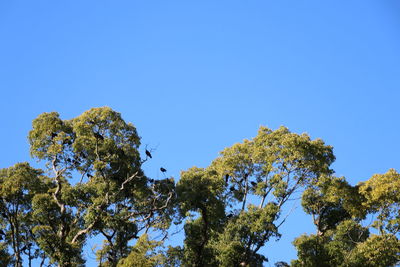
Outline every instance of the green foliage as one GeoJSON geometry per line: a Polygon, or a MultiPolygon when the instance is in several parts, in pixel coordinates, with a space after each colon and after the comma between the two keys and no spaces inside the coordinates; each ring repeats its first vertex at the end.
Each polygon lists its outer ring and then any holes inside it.
{"type": "Polygon", "coordinates": [[[374,175],[367,181],[360,186],[360,192],[366,199],[364,206],[372,212],[378,215],[374,225],[377,228],[382,232],[385,230],[393,234],[399,234],[400,230],[400,188],[400,175],[395,169],[390,169],[387,173],[374,175]]]}
{"type": "MultiPolygon", "coordinates": [[[[0,171],[0,265],[21,267],[26,262],[30,267],[35,259],[44,265],[65,267],[86,265],[83,250],[88,237],[102,237],[102,245],[96,245],[96,255],[100,266],[116,267],[133,266],[153,267],[158,266],[264,266],[269,257],[259,253],[270,241],[281,237],[280,227],[286,219],[282,214],[288,201],[302,192],[302,205],[305,212],[311,215],[317,234],[303,235],[295,239],[293,243],[298,252],[298,258],[292,261],[290,266],[335,266],[343,267],[364,266],[394,266],[400,262],[399,232],[400,228],[400,174],[392,169],[355,186],[349,185],[344,177],[338,178],[330,167],[335,158],[331,147],[319,139],[313,140],[306,134],[294,134],[284,127],[274,130],[262,126],[255,137],[224,149],[216,159],[206,168],[193,167],[183,172],[176,186],[173,176],[155,180],[145,176],[142,166],[149,158],[142,159],[139,152],[140,138],[134,126],[124,121],[119,113],[107,107],[91,109],[70,120],[64,120],[55,112],[41,114],[33,122],[29,137],[31,155],[45,163],[45,170],[35,169],[23,162],[0,171]],[[185,237],[182,246],[163,246],[172,222],[183,226],[185,237]],[[379,230],[377,234],[370,234],[371,226],[379,230]],[[372,218],[372,225],[365,224],[372,218]]],[[[289,266],[286,262],[281,261],[274,264],[280,267],[289,266]]]]}
{"type": "Polygon", "coordinates": [[[33,122],[33,128],[29,134],[32,156],[45,160],[52,177],[54,186],[45,193],[36,195],[32,200],[33,214],[37,223],[33,229],[40,247],[51,260],[63,266],[77,266],[84,263],[81,253],[87,236],[102,234],[106,240],[98,253],[100,262],[105,261],[115,267],[120,259],[127,257],[132,249],[127,243],[137,238],[138,232],[151,227],[166,232],[174,214],[174,207],[175,187],[173,179],[169,178],[152,182],[144,174],[141,168],[142,162],[139,152],[140,139],[134,126],[124,121],[120,114],[107,107],[94,108],[71,120],[62,120],[56,112],[40,114],[33,122]],[[76,173],[80,174],[80,178],[76,178],[76,173]]]}
{"type": "MultiPolygon", "coordinates": [[[[47,191],[49,184],[48,179],[42,175],[42,171],[30,167],[28,163],[19,163],[9,168],[0,169],[0,219],[3,225],[3,229],[5,242],[1,246],[7,245],[11,247],[13,252],[12,257],[13,257],[15,266],[22,266],[22,255],[27,254],[29,262],[39,255],[31,255],[35,238],[35,234],[30,230],[35,226],[34,214],[32,204],[32,200],[35,196],[47,191]]],[[[8,254],[5,250],[0,254],[4,262],[8,261],[8,254]]]]}
{"type": "Polygon", "coordinates": [[[296,239],[294,243],[298,251],[298,259],[291,262],[293,266],[341,266],[345,267],[360,266],[396,266],[400,261],[400,254],[399,239],[395,236],[398,232],[399,212],[398,208],[400,199],[398,193],[400,176],[395,170],[391,169],[386,174],[373,176],[367,181],[356,186],[350,186],[343,178],[327,177],[321,177],[318,182],[303,192],[302,204],[305,211],[313,216],[313,221],[317,228],[317,235],[304,235],[296,239]],[[367,216],[377,219],[370,225],[364,227],[359,224],[367,216]],[[373,226],[379,230],[380,235],[370,235],[369,227],[373,226]]]}
{"type": "Polygon", "coordinates": [[[207,169],[192,168],[182,174],[177,189],[181,217],[188,217],[185,223],[185,241],[183,262],[188,266],[235,266],[239,265],[262,266],[267,257],[256,253],[273,237],[280,238],[278,229],[285,219],[279,220],[283,206],[297,189],[308,185],[322,174],[328,174],[332,172],[329,167],[334,159],[331,146],[327,146],[320,140],[311,140],[309,136],[305,134],[300,135],[292,133],[286,128],[282,127],[275,131],[262,126],[257,136],[251,140],[246,140],[223,150],[220,157],[213,161],[207,169]],[[254,200],[258,200],[258,205],[254,205],[254,200]]]}
{"type": "Polygon", "coordinates": [[[346,220],[338,224],[335,230],[329,230],[323,235],[303,235],[297,238],[293,243],[298,251],[298,259],[293,261],[291,266],[356,266],[349,256],[353,255],[358,243],[365,241],[369,234],[368,230],[352,220],[346,220]]]}
{"type": "Polygon", "coordinates": [[[313,216],[313,221],[317,229],[319,235],[323,235],[327,231],[335,228],[341,221],[352,218],[363,219],[366,215],[366,210],[362,205],[363,197],[358,192],[357,187],[353,187],[346,182],[344,178],[340,178],[329,176],[321,176],[317,181],[313,183],[303,192],[302,199],[302,205],[305,212],[313,216]]]}
{"type": "Polygon", "coordinates": [[[364,242],[357,245],[355,252],[351,256],[351,260],[349,266],[381,267],[398,266],[400,259],[400,242],[394,235],[388,234],[383,235],[372,235],[364,242]]]}
{"type": "Polygon", "coordinates": [[[16,264],[12,261],[12,258],[10,254],[8,253],[7,248],[7,244],[6,244],[2,242],[0,244],[0,266],[11,266],[16,264]]]}
{"type": "Polygon", "coordinates": [[[279,208],[275,203],[269,203],[261,209],[254,206],[249,207],[248,212],[241,213],[226,224],[223,232],[219,234],[218,238],[214,241],[213,246],[216,251],[217,259],[220,266],[236,266],[245,261],[252,266],[263,266],[263,261],[267,260],[265,256],[256,253],[258,249],[262,246],[273,236],[280,236],[277,228],[274,222],[278,216],[279,208]]]}
{"type": "Polygon", "coordinates": [[[171,267],[178,266],[184,266],[183,262],[184,256],[184,252],[183,248],[179,246],[175,247],[171,246],[168,246],[167,250],[163,253],[161,260],[161,266],[171,267]]]}
{"type": "Polygon", "coordinates": [[[156,249],[162,242],[158,242],[149,240],[148,235],[144,234],[138,239],[136,244],[132,247],[130,254],[126,258],[119,261],[117,267],[130,267],[134,266],[141,267],[151,267],[157,265],[162,259],[161,255],[156,253],[156,249]]]}

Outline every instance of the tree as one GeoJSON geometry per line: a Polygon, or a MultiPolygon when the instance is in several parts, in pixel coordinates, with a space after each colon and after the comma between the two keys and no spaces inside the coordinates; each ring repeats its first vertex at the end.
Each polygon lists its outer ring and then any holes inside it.
{"type": "Polygon", "coordinates": [[[316,184],[309,188],[303,193],[302,204],[305,211],[312,215],[317,231],[317,235],[304,235],[298,238],[293,242],[298,251],[298,259],[291,262],[293,266],[372,266],[394,266],[400,262],[400,242],[397,236],[399,219],[398,207],[400,198],[398,197],[399,181],[400,176],[395,170],[391,169],[386,174],[373,176],[367,181],[355,186],[349,185],[344,178],[328,177],[321,177],[316,184]],[[371,225],[362,226],[361,222],[368,216],[376,218],[371,225]],[[372,227],[379,230],[379,235],[371,234],[372,227]]]}
{"type": "Polygon", "coordinates": [[[39,225],[33,230],[39,238],[38,242],[42,250],[61,266],[82,265],[84,261],[81,255],[82,248],[88,235],[102,234],[106,239],[102,249],[98,251],[99,260],[103,265],[116,266],[119,260],[127,256],[130,250],[128,242],[137,238],[140,231],[153,227],[164,231],[169,227],[171,211],[168,204],[174,196],[174,184],[170,179],[161,180],[156,184],[152,184],[142,171],[141,166],[145,160],[141,160],[139,152],[140,139],[134,126],[125,122],[118,113],[108,108],[94,108],[71,120],[61,120],[56,112],[42,114],[33,121],[33,128],[29,135],[32,155],[46,161],[46,166],[52,171],[55,188],[49,193],[36,196],[33,202],[35,217],[39,225]],[[73,176],[77,171],[81,178],[73,183],[73,176]],[[50,239],[57,242],[48,242],[50,239]]]}
{"type": "Polygon", "coordinates": [[[315,234],[300,236],[293,241],[299,256],[289,264],[283,261],[276,262],[274,266],[338,266],[342,267],[363,266],[394,266],[400,262],[400,212],[399,208],[400,174],[391,168],[387,173],[374,175],[368,180],[352,187],[344,177],[335,177],[331,165],[335,159],[332,148],[319,139],[313,140],[306,134],[295,134],[284,127],[274,130],[262,126],[255,137],[226,148],[205,168],[192,167],[182,172],[176,185],[173,177],[158,179],[148,177],[142,169],[143,165],[154,156],[144,148],[144,158],[140,154],[140,138],[134,126],[124,121],[120,114],[107,107],[91,109],[70,120],[62,120],[57,112],[40,114],[33,122],[29,137],[31,155],[43,163],[44,169],[35,169],[27,163],[18,163],[11,167],[0,169],[0,266],[50,266],[71,267],[86,265],[83,250],[89,237],[101,237],[102,242],[96,252],[99,266],[119,267],[136,266],[263,266],[269,257],[260,252],[273,239],[279,239],[284,233],[279,230],[289,214],[285,214],[288,202],[301,196],[303,209],[311,216],[316,229],[315,234]],[[165,247],[171,223],[182,226],[185,234],[183,244],[165,247]]]}
{"type": "Polygon", "coordinates": [[[23,254],[27,255],[30,267],[32,259],[39,257],[40,255],[34,247],[36,239],[36,237],[31,230],[35,223],[33,219],[32,200],[36,195],[46,192],[49,187],[49,180],[43,176],[41,170],[34,169],[27,163],[20,163],[8,168],[0,170],[0,218],[3,225],[1,234],[1,238],[5,241],[2,245],[6,245],[10,246],[13,252],[12,257],[14,261],[10,261],[10,257],[5,249],[3,250],[1,256],[4,266],[12,262],[15,267],[22,266],[22,258],[23,254]]]}
{"type": "Polygon", "coordinates": [[[281,218],[282,208],[296,190],[309,184],[323,174],[328,174],[332,172],[329,167],[334,160],[332,148],[324,144],[322,140],[311,140],[309,136],[305,134],[300,135],[292,133],[286,128],[282,127],[275,131],[262,126],[256,137],[250,140],[246,140],[222,151],[220,156],[206,169],[193,168],[183,173],[177,187],[178,198],[180,203],[180,213],[182,217],[188,217],[185,224],[184,265],[189,266],[260,266],[268,259],[257,252],[273,237],[280,238],[279,227],[286,220],[281,218]],[[258,205],[253,204],[258,198],[258,205]]]}
{"type": "Polygon", "coordinates": [[[344,177],[339,178],[332,176],[321,176],[304,191],[302,195],[302,205],[306,213],[312,215],[313,222],[317,229],[317,235],[322,236],[326,231],[334,229],[341,222],[348,219],[355,218],[359,221],[365,218],[367,212],[362,204],[364,200],[363,196],[358,193],[358,186],[353,187],[346,182],[344,177]]]}
{"type": "Polygon", "coordinates": [[[399,236],[400,230],[400,206],[399,208],[400,200],[400,175],[395,169],[390,169],[387,173],[374,175],[367,181],[361,184],[360,188],[360,192],[367,200],[363,203],[365,208],[375,215],[378,215],[373,225],[375,227],[379,230],[380,234],[386,233],[387,232],[399,236]]]}
{"type": "Polygon", "coordinates": [[[156,248],[160,246],[162,242],[158,242],[149,240],[148,236],[149,235],[145,234],[140,237],[128,256],[118,262],[118,267],[129,267],[133,266],[142,267],[149,267],[156,266],[160,261],[161,263],[162,258],[161,254],[157,253],[156,248]]]}

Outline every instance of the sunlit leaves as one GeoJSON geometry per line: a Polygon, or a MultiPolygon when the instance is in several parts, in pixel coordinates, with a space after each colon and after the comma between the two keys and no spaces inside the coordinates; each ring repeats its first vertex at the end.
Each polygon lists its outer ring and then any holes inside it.
{"type": "Polygon", "coordinates": [[[181,216],[187,215],[190,219],[186,220],[185,231],[184,263],[193,266],[199,266],[216,264],[220,266],[235,266],[239,265],[262,266],[265,257],[257,253],[273,236],[279,238],[280,234],[278,230],[279,226],[284,220],[279,221],[282,208],[296,190],[318,180],[319,175],[331,173],[330,165],[334,160],[331,146],[327,146],[320,140],[311,140],[309,136],[305,134],[300,135],[292,133],[286,128],[282,127],[274,131],[262,126],[256,137],[236,144],[223,150],[218,158],[206,169],[192,168],[182,174],[177,189],[181,216]]]}
{"type": "Polygon", "coordinates": [[[341,266],[345,267],[360,266],[396,266],[400,261],[400,243],[397,236],[399,229],[399,197],[398,193],[400,176],[395,170],[391,169],[387,173],[374,175],[368,180],[356,186],[351,186],[342,178],[327,176],[321,178],[303,193],[302,204],[306,212],[312,215],[317,229],[317,235],[301,236],[293,242],[298,251],[298,259],[292,262],[292,266],[341,266]],[[368,225],[363,227],[360,223],[365,217],[370,217],[368,225]],[[370,226],[379,229],[379,234],[370,234],[370,226]]]}
{"type": "MultiPolygon", "coordinates": [[[[34,229],[40,244],[52,260],[64,265],[71,264],[63,258],[73,257],[69,253],[80,255],[82,247],[88,235],[102,234],[106,240],[102,250],[111,265],[115,266],[119,259],[126,257],[129,253],[128,242],[137,238],[137,233],[151,227],[165,233],[174,215],[175,185],[173,179],[168,178],[157,181],[147,178],[140,167],[145,160],[141,160],[139,152],[140,139],[134,126],[124,121],[119,113],[108,107],[93,108],[70,120],[62,120],[57,112],[40,114],[33,122],[33,128],[29,134],[32,156],[45,160],[49,173],[52,173],[53,185],[46,193],[39,194],[33,198],[34,217],[38,222],[34,229]],[[57,242],[46,244],[46,240],[57,240],[57,242]]],[[[82,262],[77,259],[76,264],[82,262]]]]}
{"type": "Polygon", "coordinates": [[[382,232],[382,227],[385,226],[388,231],[394,234],[398,234],[400,231],[400,175],[395,169],[390,169],[386,174],[377,174],[373,176],[367,181],[360,186],[360,192],[367,200],[364,205],[366,208],[371,209],[374,213],[378,214],[378,220],[375,224],[382,232]]]}
{"type": "MultiPolygon", "coordinates": [[[[285,221],[289,201],[296,200],[302,193],[302,204],[305,211],[312,216],[317,234],[299,236],[294,242],[299,257],[290,266],[393,266],[399,263],[400,197],[400,174],[392,169],[355,186],[349,184],[344,177],[335,177],[331,165],[335,159],[332,148],[320,139],[313,140],[306,134],[295,134],[283,126],[276,130],[261,126],[255,137],[225,148],[209,166],[204,168],[193,167],[182,172],[177,184],[174,178],[152,179],[143,174],[142,164],[151,159],[149,150],[145,159],[141,159],[139,151],[140,139],[134,126],[124,121],[119,113],[107,107],[91,109],[72,119],[64,120],[55,112],[41,114],[33,122],[29,137],[31,156],[46,163],[46,178],[43,171],[31,168],[26,162],[0,171],[0,224],[3,230],[0,234],[0,265],[14,264],[21,267],[23,253],[30,260],[40,257],[47,264],[56,264],[63,267],[84,265],[83,247],[90,236],[101,236],[104,244],[95,251],[100,266],[263,266],[268,257],[259,251],[272,240],[278,240],[283,234],[280,227],[285,221]],[[185,239],[181,246],[163,248],[163,241],[168,235],[168,229],[173,221],[177,225],[183,224],[185,239]],[[370,233],[371,227],[375,227],[377,231],[370,233]],[[158,236],[158,242],[152,235],[158,236]]],[[[277,262],[275,266],[289,266],[284,262],[277,262]]]]}

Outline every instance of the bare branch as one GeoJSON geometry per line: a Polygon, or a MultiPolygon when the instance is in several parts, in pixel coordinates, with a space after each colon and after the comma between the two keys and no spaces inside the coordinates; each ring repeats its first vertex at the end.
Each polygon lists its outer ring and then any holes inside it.
{"type": "Polygon", "coordinates": [[[88,233],[94,226],[96,222],[96,221],[92,223],[88,226],[88,227],[84,229],[79,231],[74,237],[71,242],[74,243],[76,243],[76,240],[81,236],[88,233]]]}

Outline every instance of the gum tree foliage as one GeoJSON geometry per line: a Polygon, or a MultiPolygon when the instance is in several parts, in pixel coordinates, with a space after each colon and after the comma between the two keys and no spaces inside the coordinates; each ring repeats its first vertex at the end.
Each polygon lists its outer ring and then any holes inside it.
{"type": "Polygon", "coordinates": [[[343,178],[329,177],[320,178],[318,182],[303,193],[302,204],[305,211],[311,215],[318,232],[314,235],[302,235],[293,242],[298,251],[298,259],[291,262],[293,266],[365,266],[369,267],[380,266],[396,266],[400,261],[400,243],[398,238],[399,208],[400,175],[392,169],[385,174],[378,174],[373,176],[367,181],[355,186],[349,185],[343,178]]]}
{"type": "Polygon", "coordinates": [[[47,193],[35,195],[33,201],[33,216],[37,224],[33,229],[39,247],[55,262],[62,266],[83,266],[82,248],[88,236],[101,234],[105,240],[101,249],[97,251],[98,259],[102,266],[116,266],[119,260],[129,255],[132,248],[128,243],[138,238],[139,233],[147,230],[151,227],[165,232],[171,220],[172,211],[168,204],[174,196],[174,181],[169,179],[159,180],[154,182],[145,176],[141,168],[144,161],[140,157],[139,151],[140,139],[134,126],[124,121],[120,114],[108,108],[94,108],[71,120],[61,120],[58,113],[43,113],[33,121],[33,128],[29,134],[32,156],[45,161],[52,180],[53,187],[47,193]]]}
{"type": "Polygon", "coordinates": [[[315,226],[317,233],[296,238],[293,243],[298,252],[298,258],[289,263],[278,261],[274,266],[339,266],[343,267],[360,266],[394,266],[400,262],[400,212],[399,208],[400,174],[392,169],[384,174],[376,174],[366,181],[354,186],[347,183],[344,177],[335,177],[331,165],[335,159],[332,148],[319,139],[313,140],[307,135],[293,133],[283,126],[275,131],[262,126],[255,137],[227,148],[206,168],[193,167],[183,171],[176,186],[173,178],[153,179],[146,176],[141,166],[150,158],[140,156],[140,139],[134,126],[124,121],[120,114],[107,107],[92,109],[71,120],[62,120],[57,112],[40,114],[33,122],[29,137],[31,155],[46,166],[43,170],[33,168],[27,163],[20,163],[0,170],[0,266],[85,266],[84,247],[91,236],[103,241],[96,245],[96,255],[99,266],[125,267],[134,266],[152,267],[159,266],[265,266],[268,258],[259,251],[271,240],[281,238],[280,227],[285,221],[290,209],[289,201],[296,200],[301,192],[301,204],[315,226]],[[166,246],[165,240],[175,238],[169,229],[172,222],[184,229],[184,243],[177,246],[166,246]]]}
{"type": "Polygon", "coordinates": [[[182,262],[184,266],[262,266],[267,258],[257,252],[272,238],[280,238],[279,228],[284,221],[281,215],[283,206],[296,191],[307,186],[323,174],[328,174],[332,172],[329,167],[334,160],[332,147],[325,145],[322,140],[311,140],[309,136],[305,134],[300,135],[290,132],[287,128],[282,127],[275,131],[262,126],[256,137],[250,140],[246,140],[222,151],[220,156],[208,167],[204,169],[194,167],[182,173],[177,189],[180,216],[186,219],[184,228],[186,236],[184,243],[182,262]]]}
{"type": "Polygon", "coordinates": [[[31,229],[35,226],[35,222],[33,218],[32,205],[32,201],[35,195],[47,192],[51,187],[49,179],[43,176],[41,170],[31,168],[28,163],[20,163],[6,169],[0,169],[0,218],[2,226],[2,230],[0,234],[0,239],[4,241],[1,245],[0,262],[2,266],[6,266],[11,263],[15,266],[22,266],[22,257],[25,255],[28,259],[29,267],[32,263],[32,260],[41,257],[45,259],[44,253],[40,253],[35,243],[36,238],[31,229]],[[7,246],[11,248],[12,253],[10,256],[6,248],[7,246]]]}
{"type": "Polygon", "coordinates": [[[125,258],[119,261],[117,267],[130,267],[134,266],[141,267],[150,267],[155,266],[161,264],[163,259],[162,254],[157,251],[157,248],[161,245],[161,241],[155,241],[149,240],[148,234],[144,234],[138,239],[137,243],[133,246],[130,254],[125,258]]]}
{"type": "Polygon", "coordinates": [[[363,203],[365,208],[377,216],[373,224],[373,226],[379,230],[380,234],[390,233],[399,237],[400,231],[400,175],[395,169],[390,169],[387,173],[374,175],[367,181],[361,184],[360,188],[360,192],[367,200],[363,203]]]}

